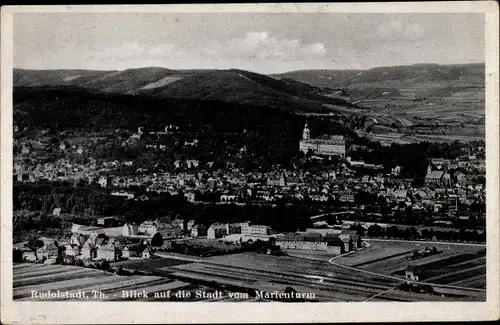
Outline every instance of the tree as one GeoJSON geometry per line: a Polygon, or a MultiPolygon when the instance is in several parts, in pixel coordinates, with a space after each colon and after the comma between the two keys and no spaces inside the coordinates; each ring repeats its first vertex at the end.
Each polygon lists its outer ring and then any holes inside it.
{"type": "Polygon", "coordinates": [[[160,247],[162,246],[163,242],[163,238],[161,234],[160,233],[156,233],[152,238],[151,242],[151,246],[160,247]]]}
{"type": "Polygon", "coordinates": [[[363,237],[365,233],[365,230],[363,226],[359,223],[356,223],[350,226],[351,231],[352,230],[356,230],[357,235],[363,237]]]}
{"type": "Polygon", "coordinates": [[[390,226],[392,227],[388,227],[386,231],[387,237],[394,238],[399,238],[401,236],[401,232],[400,229],[396,226],[390,226]]]}
{"type": "Polygon", "coordinates": [[[423,229],[421,232],[422,238],[427,239],[432,239],[433,235],[434,237],[434,232],[431,228],[430,230],[428,229],[423,229]]]}
{"type": "Polygon", "coordinates": [[[31,237],[28,242],[27,246],[33,251],[35,251],[39,248],[43,247],[44,246],[44,242],[39,239],[37,238],[39,237],[31,237]]]}
{"type": "Polygon", "coordinates": [[[368,227],[367,234],[369,237],[382,237],[384,233],[383,230],[383,228],[377,224],[375,224],[368,227]]]}
{"type": "Polygon", "coordinates": [[[110,262],[108,260],[104,260],[100,265],[100,269],[105,270],[106,270],[106,271],[110,269],[110,262]]]}
{"type": "Polygon", "coordinates": [[[13,251],[12,260],[13,258],[13,263],[21,263],[23,260],[23,254],[22,250],[16,249],[14,249],[13,251]]]}
{"type": "Polygon", "coordinates": [[[410,238],[412,239],[415,239],[420,237],[420,235],[418,231],[415,227],[412,227],[410,228],[409,229],[410,238]]]}
{"type": "Polygon", "coordinates": [[[354,196],[354,198],[355,204],[360,205],[368,205],[373,203],[374,202],[374,198],[372,194],[364,191],[358,191],[354,196]]]}

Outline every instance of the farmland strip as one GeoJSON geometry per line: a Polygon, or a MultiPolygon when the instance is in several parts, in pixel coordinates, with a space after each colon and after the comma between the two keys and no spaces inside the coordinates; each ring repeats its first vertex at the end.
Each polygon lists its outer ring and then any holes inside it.
{"type": "Polygon", "coordinates": [[[451,281],[457,281],[455,277],[464,278],[468,278],[471,273],[475,276],[476,276],[478,272],[485,273],[486,271],[486,265],[480,265],[468,269],[455,271],[455,272],[446,273],[438,276],[426,279],[425,282],[443,283],[445,284],[451,281]]]}
{"type": "Polygon", "coordinates": [[[47,283],[71,279],[78,278],[85,276],[88,277],[97,276],[103,273],[95,272],[95,270],[84,269],[75,271],[73,270],[62,272],[57,274],[53,274],[41,276],[35,276],[28,278],[24,279],[14,280],[13,283],[14,287],[18,287],[35,284],[43,283],[47,283]]]}
{"type": "Polygon", "coordinates": [[[22,273],[20,274],[16,272],[12,275],[14,275],[14,279],[18,280],[19,279],[23,279],[35,276],[39,276],[53,274],[61,273],[65,271],[69,271],[73,269],[66,267],[55,267],[53,268],[42,268],[28,272],[22,273]]]}
{"type": "Polygon", "coordinates": [[[371,260],[361,263],[352,266],[355,267],[359,267],[364,265],[373,263],[389,259],[412,253],[415,250],[410,250],[399,253],[390,255],[375,259],[371,260]]]}
{"type": "MultiPolygon", "coordinates": [[[[91,278],[86,278],[74,279],[56,282],[51,283],[39,284],[30,286],[20,287],[14,288],[14,299],[23,297],[27,296],[31,296],[31,290],[41,291],[46,290],[70,290],[75,288],[79,288],[83,284],[89,282],[89,280],[93,282],[98,281],[102,283],[102,281],[109,282],[113,281],[115,278],[111,276],[105,275],[91,278]]],[[[82,289],[87,290],[87,287],[82,289]]]]}

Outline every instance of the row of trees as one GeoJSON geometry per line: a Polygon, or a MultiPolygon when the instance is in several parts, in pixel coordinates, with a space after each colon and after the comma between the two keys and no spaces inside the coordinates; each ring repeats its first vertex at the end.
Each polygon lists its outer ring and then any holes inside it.
{"type": "Polygon", "coordinates": [[[353,160],[362,160],[369,164],[383,165],[386,172],[390,172],[395,166],[399,166],[403,167],[403,176],[414,177],[423,177],[426,173],[430,158],[439,158],[454,159],[463,155],[469,148],[468,144],[455,141],[451,143],[436,143],[424,142],[408,144],[402,144],[392,143],[391,146],[383,146],[377,142],[372,142],[366,143],[368,149],[354,150],[349,153],[353,160]]]}
{"type": "Polygon", "coordinates": [[[368,227],[366,235],[369,237],[398,239],[411,240],[430,240],[447,241],[470,242],[477,242],[484,243],[486,240],[486,236],[484,232],[480,233],[475,230],[467,230],[465,229],[445,231],[430,229],[423,229],[419,231],[416,227],[400,228],[396,226],[392,226],[385,228],[375,224],[368,227]]]}

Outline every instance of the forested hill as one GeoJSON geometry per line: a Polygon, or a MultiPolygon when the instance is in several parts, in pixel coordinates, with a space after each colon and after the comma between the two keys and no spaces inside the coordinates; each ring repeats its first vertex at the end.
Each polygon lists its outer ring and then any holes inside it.
{"type": "Polygon", "coordinates": [[[149,68],[131,69],[121,71],[60,70],[34,70],[14,69],[14,87],[76,87],[86,89],[93,92],[103,92],[115,94],[148,95],[153,97],[213,101],[277,108],[295,111],[315,112],[330,111],[324,104],[329,104],[343,106],[354,106],[343,99],[323,96],[324,90],[293,79],[279,79],[264,75],[242,70],[174,70],[153,67],[149,68]]]}
{"type": "Polygon", "coordinates": [[[168,99],[139,95],[114,94],[89,91],[85,89],[64,87],[51,88],[43,87],[15,87],[14,92],[14,121],[20,127],[24,127],[40,129],[67,130],[80,130],[88,132],[99,131],[105,129],[135,129],[139,126],[146,126],[146,129],[157,130],[162,130],[166,124],[201,126],[207,125],[225,132],[240,131],[245,128],[251,128],[271,120],[281,119],[286,120],[292,115],[278,109],[274,110],[265,109],[261,107],[241,104],[236,105],[224,102],[183,99],[168,99]]]}
{"type": "MultiPolygon", "coordinates": [[[[14,92],[14,103],[13,110],[14,124],[20,130],[16,135],[20,137],[29,134],[34,138],[42,130],[47,130],[49,135],[59,135],[66,132],[87,136],[98,134],[113,134],[124,139],[141,126],[146,134],[153,131],[163,131],[166,125],[172,124],[179,127],[179,137],[189,139],[196,137],[204,144],[204,153],[212,157],[224,148],[229,146],[232,154],[240,149],[243,145],[247,146],[249,151],[255,152],[262,164],[275,162],[281,163],[296,155],[305,120],[303,116],[284,110],[260,106],[213,101],[184,99],[169,99],[140,95],[99,93],[79,88],[53,88],[15,87],[14,92]]],[[[314,130],[314,134],[341,134],[357,139],[353,124],[363,122],[339,115],[328,117],[309,117],[308,122],[314,130]]]]}
{"type": "MultiPolygon", "coordinates": [[[[14,92],[14,123],[21,128],[52,130],[56,132],[67,130],[80,130],[84,132],[98,132],[104,130],[127,129],[131,130],[141,126],[148,130],[163,130],[166,124],[174,124],[187,129],[193,130],[226,133],[240,133],[244,130],[275,130],[280,129],[285,133],[289,133],[290,138],[300,137],[304,122],[304,118],[288,111],[253,105],[202,100],[161,98],[142,95],[113,94],[100,92],[95,92],[80,88],[60,87],[15,87],[14,92]]],[[[349,127],[349,121],[340,120],[343,116],[339,116],[336,132],[347,134],[354,134],[349,127]]],[[[332,133],[331,125],[324,125],[320,123],[314,126],[318,133],[332,133]]]]}

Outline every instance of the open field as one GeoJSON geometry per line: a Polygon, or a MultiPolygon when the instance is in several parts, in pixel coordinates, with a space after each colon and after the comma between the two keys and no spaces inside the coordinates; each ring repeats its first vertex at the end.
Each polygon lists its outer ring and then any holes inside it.
{"type": "Polygon", "coordinates": [[[484,122],[485,112],[485,103],[484,84],[480,83],[458,82],[423,83],[416,86],[379,82],[356,85],[349,89],[352,96],[348,99],[364,108],[355,110],[344,109],[342,113],[357,115],[361,113],[369,117],[368,121],[373,121],[372,130],[368,131],[366,124],[364,129],[374,141],[379,141],[386,146],[393,142],[403,144],[416,143],[424,141],[437,142],[450,142],[455,140],[467,142],[473,140],[484,140],[485,134],[484,122]],[[385,88],[383,92],[377,91],[385,88]]]}
{"type": "MultiPolygon", "coordinates": [[[[348,270],[322,261],[286,256],[279,257],[252,253],[242,253],[240,254],[192,259],[193,263],[174,265],[156,269],[154,273],[168,277],[179,278],[187,282],[191,281],[217,284],[230,287],[245,288],[250,290],[281,291],[290,286],[299,292],[315,292],[315,301],[363,301],[368,299],[376,301],[448,301],[451,297],[401,291],[396,289],[397,285],[405,282],[396,278],[390,278],[348,270]]],[[[455,296],[454,300],[477,300],[481,293],[475,296],[462,291],[463,296],[455,296]]],[[[166,252],[163,256],[169,259],[185,258],[178,256],[171,256],[166,252]]]]}
{"type": "Polygon", "coordinates": [[[475,245],[460,245],[437,243],[425,243],[378,241],[370,241],[369,246],[357,252],[335,259],[335,263],[389,276],[397,276],[403,278],[406,267],[410,265],[417,265],[421,267],[425,275],[425,282],[473,288],[485,288],[486,260],[483,247],[475,245]],[[414,250],[434,247],[441,253],[414,260],[407,260],[414,250]]]}
{"type": "Polygon", "coordinates": [[[331,254],[331,253],[312,251],[308,251],[297,249],[287,249],[286,253],[290,256],[301,258],[316,260],[321,261],[327,261],[336,255],[331,254]]]}
{"type": "MultiPolygon", "coordinates": [[[[418,143],[425,141],[430,142],[445,142],[450,143],[455,141],[455,140],[463,142],[482,140],[484,140],[486,136],[477,134],[475,135],[453,134],[420,134],[404,135],[403,133],[393,132],[387,133],[373,133],[369,135],[369,138],[373,140],[378,141],[383,145],[390,145],[393,143],[403,144],[418,143]]],[[[483,132],[484,135],[484,129],[483,132]]]]}

